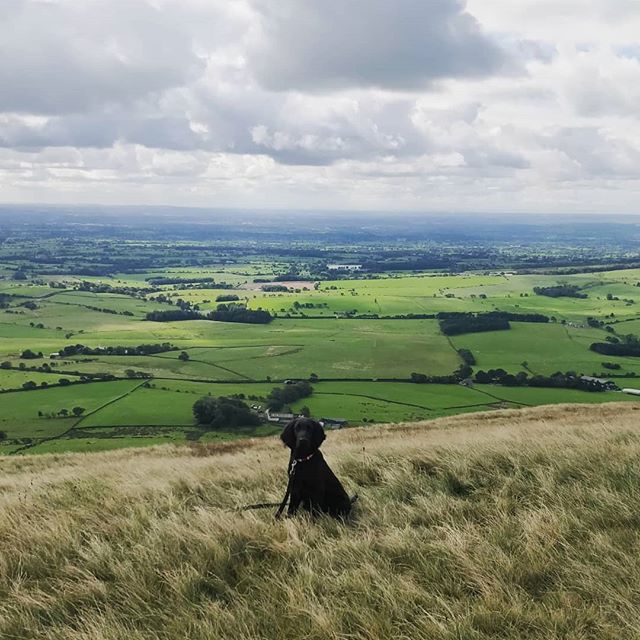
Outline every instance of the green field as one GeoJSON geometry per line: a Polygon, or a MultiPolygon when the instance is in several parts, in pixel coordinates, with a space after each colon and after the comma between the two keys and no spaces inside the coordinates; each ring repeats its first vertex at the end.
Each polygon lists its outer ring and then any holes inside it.
{"type": "Polygon", "coordinates": [[[354,424],[416,420],[507,406],[530,406],[548,403],[636,400],[619,393],[589,393],[567,389],[519,388],[479,385],[468,388],[455,384],[412,384],[407,381],[414,372],[431,376],[450,376],[462,363],[457,349],[470,349],[476,361],[474,371],[494,369],[548,376],[557,371],[602,376],[614,371],[620,387],[637,386],[633,378],[640,377],[640,358],[602,356],[589,350],[591,342],[604,342],[608,337],[640,333],[640,269],[564,276],[492,274],[387,274],[363,279],[283,283],[291,289],[284,293],[265,293],[253,278],[270,279],[287,267],[281,263],[266,261],[207,268],[179,267],[101,277],[54,276],[51,287],[39,282],[0,280],[0,292],[10,296],[0,315],[0,361],[10,364],[0,370],[0,390],[13,390],[0,395],[0,429],[7,436],[0,448],[3,453],[85,450],[274,433],[274,426],[252,431],[208,433],[195,426],[191,406],[199,396],[244,395],[250,405],[261,406],[270,390],[287,379],[318,378],[313,395],[291,405],[294,412],[307,406],[314,417],[343,418],[354,424]],[[200,305],[202,310],[215,309],[217,295],[233,293],[250,307],[266,309],[277,316],[270,324],[258,325],[192,320],[184,322],[149,322],[144,317],[151,310],[173,310],[178,299],[200,305]],[[436,319],[400,319],[392,316],[459,311],[494,311],[547,314],[552,320],[546,324],[511,322],[511,330],[443,336],[436,319]],[[165,342],[173,344],[178,350],[139,356],[88,356],[50,357],[66,345],[82,344],[90,347],[127,346],[165,342]],[[177,284],[161,285],[155,293],[134,293],[155,278],[209,278],[232,285],[234,289],[190,288],[177,284]],[[575,283],[588,298],[552,298],[533,294],[533,287],[575,283]],[[82,374],[111,374],[119,380],[58,386],[60,377],[76,382],[82,374]],[[80,281],[117,288],[130,287],[133,293],[98,293],[76,290],[80,281]],[[75,405],[86,409],[81,417],[58,415],[61,410],[71,411],[75,405]],[[44,354],[39,359],[20,358],[24,349],[44,354]],[[605,323],[600,329],[587,326],[589,316],[605,323]],[[36,390],[20,391],[27,381],[39,385],[36,390]],[[162,293],[175,304],[150,300],[162,293]],[[356,314],[375,315],[379,318],[348,318],[356,314]],[[602,363],[621,365],[617,370],[605,369],[602,363]],[[129,379],[131,375],[146,375],[150,380],[129,379]],[[188,360],[178,357],[185,350],[188,360]]]}

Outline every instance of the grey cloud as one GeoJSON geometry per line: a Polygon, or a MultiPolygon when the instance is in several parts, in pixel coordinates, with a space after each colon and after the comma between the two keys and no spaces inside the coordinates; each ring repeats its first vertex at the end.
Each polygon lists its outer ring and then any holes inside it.
{"type": "Polygon", "coordinates": [[[585,175],[592,176],[626,178],[638,178],[640,174],[640,150],[629,142],[607,134],[596,127],[567,127],[559,129],[546,137],[544,143],[549,148],[554,148],[562,152],[579,166],[585,175]]]}
{"type": "Polygon", "coordinates": [[[436,80],[451,77],[480,77],[495,73],[507,64],[506,54],[482,31],[478,22],[464,10],[464,3],[459,0],[349,0],[324,0],[320,2],[300,2],[296,0],[256,0],[255,5],[261,16],[263,37],[250,56],[251,63],[258,79],[264,86],[274,90],[299,89],[310,91],[355,86],[413,90],[426,87],[436,80]]]}
{"type": "Polygon", "coordinates": [[[53,114],[80,112],[107,104],[127,104],[145,95],[183,84],[203,68],[203,63],[194,52],[191,35],[186,27],[169,12],[164,12],[143,1],[125,3],[105,0],[86,0],[82,2],[44,2],[36,0],[9,0],[3,4],[0,27],[0,110],[7,112],[53,114]]]}

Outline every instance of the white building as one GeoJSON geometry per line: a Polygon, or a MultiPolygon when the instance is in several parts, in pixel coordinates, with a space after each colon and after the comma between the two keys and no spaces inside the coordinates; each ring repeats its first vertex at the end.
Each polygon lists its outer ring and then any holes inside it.
{"type": "Polygon", "coordinates": [[[363,270],[362,269],[362,264],[328,264],[327,267],[330,270],[359,271],[363,270]]]}

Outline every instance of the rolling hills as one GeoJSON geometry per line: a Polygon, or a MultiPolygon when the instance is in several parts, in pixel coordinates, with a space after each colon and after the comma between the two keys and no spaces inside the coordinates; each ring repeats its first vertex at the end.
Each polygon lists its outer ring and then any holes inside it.
{"type": "Polygon", "coordinates": [[[0,638],[63,640],[275,639],[377,639],[592,638],[618,640],[640,636],[640,517],[638,509],[640,436],[636,403],[599,405],[561,405],[460,415],[419,423],[362,428],[329,433],[323,451],[349,490],[361,495],[354,518],[347,523],[301,517],[274,523],[272,511],[235,511],[246,503],[279,500],[284,490],[287,454],[275,438],[94,453],[0,458],[0,638]]]}

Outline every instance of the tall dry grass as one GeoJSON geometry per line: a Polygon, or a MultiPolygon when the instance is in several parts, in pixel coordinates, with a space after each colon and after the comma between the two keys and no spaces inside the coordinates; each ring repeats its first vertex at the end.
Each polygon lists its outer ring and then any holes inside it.
{"type": "Polygon", "coordinates": [[[627,404],[580,407],[562,406],[461,416],[418,425],[383,426],[329,433],[324,454],[350,490],[361,494],[354,519],[347,523],[301,517],[274,523],[271,511],[236,513],[231,509],[245,503],[279,500],[285,487],[286,453],[275,440],[259,440],[225,450],[176,448],[0,459],[0,638],[69,640],[216,639],[459,639],[502,638],[630,639],[640,637],[640,413],[627,404]]]}

